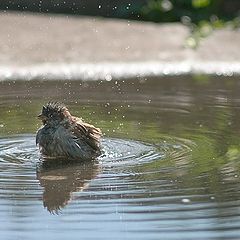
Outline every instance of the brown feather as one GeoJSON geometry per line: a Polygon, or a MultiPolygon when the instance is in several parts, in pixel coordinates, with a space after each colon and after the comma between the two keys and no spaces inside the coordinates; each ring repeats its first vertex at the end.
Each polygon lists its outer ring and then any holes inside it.
{"type": "Polygon", "coordinates": [[[73,126],[73,130],[72,128],[74,135],[84,140],[91,146],[98,151],[100,143],[100,139],[102,135],[102,133],[100,129],[93,126],[93,125],[83,122],[82,119],[75,117],[72,116],[73,126]]]}

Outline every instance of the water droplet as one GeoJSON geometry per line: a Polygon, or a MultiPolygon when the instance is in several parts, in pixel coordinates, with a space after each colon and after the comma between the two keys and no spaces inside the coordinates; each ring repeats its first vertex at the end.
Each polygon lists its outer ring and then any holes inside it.
{"type": "Polygon", "coordinates": [[[192,201],[189,199],[185,198],[181,200],[183,204],[184,203],[190,203],[192,201]]]}
{"type": "Polygon", "coordinates": [[[111,81],[112,80],[112,76],[109,74],[108,73],[105,77],[106,82],[107,81],[111,81]]]}

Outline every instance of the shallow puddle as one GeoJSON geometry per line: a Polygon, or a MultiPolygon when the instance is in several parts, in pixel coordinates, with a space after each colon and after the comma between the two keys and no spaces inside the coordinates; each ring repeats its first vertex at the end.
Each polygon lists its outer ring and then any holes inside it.
{"type": "Polygon", "coordinates": [[[240,239],[240,185],[239,181],[240,169],[240,127],[239,123],[240,113],[240,81],[236,78],[199,76],[152,79],[138,79],[119,81],[86,82],[74,81],[58,81],[0,82],[0,228],[2,239],[68,239],[71,233],[71,239],[220,239],[240,239]],[[40,124],[36,118],[43,104],[51,100],[63,101],[72,113],[101,128],[105,134],[102,144],[104,152],[99,158],[92,162],[68,163],[42,162],[35,144],[35,133],[40,124]]]}

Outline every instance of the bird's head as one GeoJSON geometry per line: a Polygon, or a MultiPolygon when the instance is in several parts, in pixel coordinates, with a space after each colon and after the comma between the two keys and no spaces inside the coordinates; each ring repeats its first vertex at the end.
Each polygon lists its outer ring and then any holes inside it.
{"type": "Polygon", "coordinates": [[[67,108],[64,104],[57,102],[50,102],[43,106],[42,111],[38,116],[38,119],[40,119],[44,125],[47,124],[52,123],[56,123],[60,122],[66,118],[67,118],[70,116],[71,116],[67,108]]]}

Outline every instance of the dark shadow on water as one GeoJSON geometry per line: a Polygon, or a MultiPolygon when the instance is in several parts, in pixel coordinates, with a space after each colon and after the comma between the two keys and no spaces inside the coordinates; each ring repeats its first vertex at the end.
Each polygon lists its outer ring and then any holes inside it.
{"type": "Polygon", "coordinates": [[[88,188],[90,181],[96,177],[100,170],[99,166],[96,160],[94,161],[75,162],[71,162],[64,160],[52,160],[48,161],[44,161],[38,164],[36,172],[36,176],[39,181],[40,185],[44,188],[43,195],[43,199],[42,197],[44,207],[51,213],[56,214],[63,208],[68,204],[71,199],[71,194],[74,192],[78,192],[82,191],[87,188],[88,188]]]}

